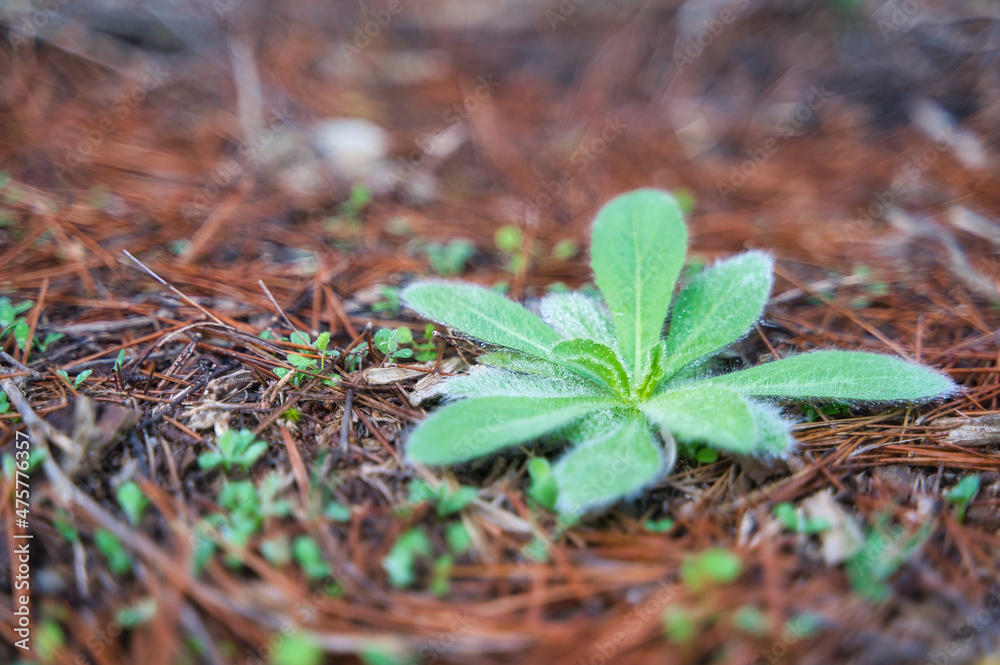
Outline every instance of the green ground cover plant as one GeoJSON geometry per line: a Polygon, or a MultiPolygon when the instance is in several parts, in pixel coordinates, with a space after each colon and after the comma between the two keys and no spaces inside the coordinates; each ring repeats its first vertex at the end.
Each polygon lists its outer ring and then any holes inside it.
{"type": "MultiPolygon", "coordinates": [[[[421,423],[411,434],[405,451],[409,460],[434,465],[457,464],[530,442],[570,443],[569,450],[551,466],[557,495],[553,505],[563,513],[581,513],[632,495],[660,479],[674,465],[679,441],[687,450],[705,447],[731,454],[785,456],[792,447],[789,424],[771,399],[849,404],[921,402],[956,392],[953,381],[929,368],[884,355],[833,349],[808,352],[726,374],[715,374],[710,358],[748,333],[761,316],[773,285],[773,259],[763,251],[750,251],[722,261],[693,274],[674,297],[675,288],[685,262],[688,233],[677,200],[663,191],[642,189],[616,197],[599,211],[592,228],[591,265],[602,300],[582,293],[551,293],[540,300],[537,314],[490,289],[467,283],[433,280],[417,282],[402,290],[402,302],[425,318],[453,328],[493,346],[467,374],[447,379],[449,402],[421,423]]],[[[551,492],[540,491],[537,501],[552,504],[551,492]]]]}

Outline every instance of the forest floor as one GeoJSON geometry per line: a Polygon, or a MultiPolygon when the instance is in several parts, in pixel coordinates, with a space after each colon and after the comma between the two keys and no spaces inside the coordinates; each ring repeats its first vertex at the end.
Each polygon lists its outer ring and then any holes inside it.
{"type": "MultiPolygon", "coordinates": [[[[163,55],[115,41],[17,42],[11,27],[1,57],[0,306],[2,361],[0,524],[9,544],[0,554],[0,651],[9,662],[58,664],[320,662],[411,663],[1000,663],[1000,241],[996,103],[929,134],[927,122],[880,123],[867,102],[792,73],[765,85],[796,84],[782,104],[724,113],[704,99],[697,120],[679,121],[663,101],[691,94],[691,77],[650,74],[672,57],[654,58],[656,22],[633,16],[602,26],[597,17],[535,13],[545,39],[443,39],[425,15],[417,37],[404,13],[342,18],[332,47],[324,23],[285,7],[249,41],[225,36],[163,55]],[[642,185],[672,190],[691,202],[692,256],[707,262],[754,246],[777,258],[777,281],[763,320],[733,356],[748,365],[819,347],[898,355],[942,370],[965,388],[941,404],[869,408],[786,406],[799,446],[787,464],[683,460],[655,489],[565,529],[528,497],[527,455],[517,453],[458,469],[415,468],[402,461],[406,432],[434,408],[434,378],[473,363],[479,347],[400,308],[398,288],[416,277],[434,275],[506,287],[511,298],[530,301],[552,289],[588,284],[588,228],[601,202],[642,185]],[[226,430],[249,429],[268,449],[250,468],[203,468],[226,430]],[[19,564],[30,549],[30,652],[18,648],[19,564]],[[363,117],[378,124],[330,127],[339,160],[317,158],[316,118],[363,117]],[[716,581],[703,554],[719,548],[737,555],[738,570],[716,581]],[[382,329],[399,330],[413,358],[389,360],[382,329]],[[339,355],[310,366],[323,331],[339,355]],[[31,473],[16,474],[16,452],[28,440],[31,473]]],[[[801,44],[790,37],[770,46],[777,51],[801,44]]],[[[253,6],[231,3],[232,19],[253,6]]]]}

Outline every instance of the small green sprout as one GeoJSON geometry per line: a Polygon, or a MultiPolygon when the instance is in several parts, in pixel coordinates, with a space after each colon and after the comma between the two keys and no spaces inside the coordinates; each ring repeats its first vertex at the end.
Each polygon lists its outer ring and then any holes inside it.
{"type": "Polygon", "coordinates": [[[535,457],[528,461],[527,467],[531,482],[527,492],[529,497],[542,506],[550,510],[554,510],[558,494],[558,489],[555,477],[552,472],[552,468],[547,459],[540,457],[535,457]]]}
{"type": "Polygon", "coordinates": [[[661,615],[666,638],[672,643],[677,644],[685,644],[691,641],[695,637],[695,633],[698,627],[691,614],[682,607],[671,605],[666,608],[661,615]]]}
{"type": "Polygon", "coordinates": [[[477,491],[472,487],[461,487],[453,492],[443,483],[436,488],[432,488],[427,482],[418,479],[410,483],[409,503],[420,503],[427,501],[435,504],[438,517],[443,518],[458,513],[476,499],[477,491]]]}
{"type": "Polygon", "coordinates": [[[8,398],[5,392],[0,391],[0,415],[8,412],[10,407],[10,403],[8,402],[8,398]]]}
{"type": "Polygon", "coordinates": [[[71,382],[66,371],[64,370],[56,370],[56,374],[61,377],[64,381],[75,389],[82,383],[92,374],[92,370],[88,369],[79,374],[71,382]]]}
{"type": "Polygon", "coordinates": [[[20,315],[35,305],[32,301],[26,300],[14,305],[8,297],[0,297],[0,339],[4,338],[8,331],[12,331],[18,349],[24,349],[27,344],[27,340],[30,333],[30,327],[26,318],[20,315]]]}
{"type": "Polygon", "coordinates": [[[246,470],[256,462],[266,451],[268,446],[266,442],[257,440],[255,434],[250,430],[245,429],[240,431],[228,430],[220,436],[218,442],[219,452],[205,452],[199,456],[198,461],[200,468],[208,470],[221,465],[227,474],[231,471],[233,467],[239,466],[246,470]]]}
{"type": "Polygon", "coordinates": [[[115,361],[113,366],[112,371],[117,372],[120,370],[124,363],[125,359],[125,349],[121,349],[118,354],[115,361]]]}
{"type": "Polygon", "coordinates": [[[308,579],[317,580],[329,577],[331,571],[318,545],[312,538],[303,535],[295,539],[292,548],[292,554],[308,579]]]}
{"type": "Polygon", "coordinates": [[[126,481],[119,486],[116,493],[118,502],[129,521],[134,526],[138,525],[145,509],[149,504],[149,500],[139,486],[134,481],[126,481]]]}
{"type": "Polygon", "coordinates": [[[53,343],[66,336],[64,333],[54,332],[45,334],[44,338],[40,337],[36,337],[34,342],[36,346],[43,354],[47,352],[49,346],[53,343]]]}
{"type": "MultiPolygon", "coordinates": [[[[322,373],[325,369],[325,363],[327,359],[333,359],[339,356],[340,352],[335,349],[328,349],[330,338],[329,332],[320,333],[312,343],[306,334],[296,331],[291,334],[290,341],[304,346],[310,346],[315,349],[319,357],[318,363],[316,358],[307,356],[297,353],[290,353],[286,355],[286,361],[298,370],[292,378],[292,384],[297,388],[301,386],[301,382],[307,379],[309,375],[322,373]]],[[[279,366],[272,371],[280,378],[284,378],[290,370],[279,366]]],[[[323,378],[322,383],[329,386],[337,385],[337,378],[323,378]]]]}
{"type": "Polygon", "coordinates": [[[459,555],[466,553],[472,548],[472,539],[464,525],[459,521],[455,521],[449,523],[446,527],[445,536],[450,549],[454,554],[459,555]]]}
{"type": "Polygon", "coordinates": [[[270,660],[270,665],[320,665],[323,661],[323,649],[316,639],[307,633],[299,632],[294,632],[283,637],[274,648],[270,660]]]}
{"type": "Polygon", "coordinates": [[[450,585],[451,571],[454,565],[454,560],[451,556],[446,554],[441,556],[435,560],[432,569],[432,574],[429,586],[429,590],[434,596],[441,597],[446,596],[450,589],[450,585]]]}
{"type": "Polygon", "coordinates": [[[725,584],[735,581],[740,575],[742,571],[742,563],[736,555],[724,549],[718,548],[712,548],[686,560],[681,564],[680,574],[683,582],[690,590],[697,591],[712,583],[725,584]]]}
{"type": "Polygon", "coordinates": [[[978,474],[973,474],[964,477],[951,489],[945,495],[945,499],[949,502],[957,506],[957,521],[959,524],[963,523],[968,505],[978,492],[980,485],[980,479],[978,474]]]}
{"type": "Polygon", "coordinates": [[[388,576],[390,584],[398,588],[410,586],[416,579],[415,564],[418,557],[429,557],[432,552],[431,543],[426,533],[418,527],[414,527],[403,533],[394,544],[387,555],[382,561],[382,565],[388,576]]]}
{"type": "Polygon", "coordinates": [[[643,528],[653,533],[664,533],[674,528],[674,521],[667,518],[662,519],[654,520],[648,520],[643,523],[643,528]]]}
{"type": "Polygon", "coordinates": [[[372,202],[372,192],[368,187],[362,184],[356,184],[352,186],[348,199],[340,204],[337,211],[342,215],[353,218],[358,218],[363,210],[372,202]]]}
{"type": "Polygon", "coordinates": [[[564,239],[557,242],[553,248],[551,254],[554,259],[562,261],[567,261],[576,256],[579,252],[579,245],[574,239],[564,239]]]}
{"type": "Polygon", "coordinates": [[[132,559],[119,539],[110,530],[99,528],[94,531],[94,543],[97,549],[104,556],[110,570],[116,575],[120,576],[130,572],[132,565],[132,559]]]}
{"type": "Polygon", "coordinates": [[[551,293],[540,300],[537,314],[485,287],[431,279],[410,285],[402,293],[404,304],[426,318],[453,328],[493,346],[466,375],[447,378],[445,388],[452,400],[424,421],[411,433],[405,449],[408,460],[431,465],[457,464],[541,439],[570,442],[570,450],[552,466],[558,490],[557,508],[561,513],[581,513],[635,494],[662,478],[674,465],[678,442],[740,455],[786,456],[793,445],[788,422],[768,399],[849,403],[922,402],[956,392],[952,380],[926,367],[882,355],[848,351],[818,351],[803,353],[727,374],[717,374],[711,359],[753,329],[767,304],[773,281],[773,258],[756,250],[722,261],[691,276],[675,298],[674,291],[687,251],[687,232],[678,202],[662,191],[643,189],[617,197],[600,210],[592,228],[591,264],[602,301],[584,293],[551,293]],[[662,333],[668,312],[672,312],[666,337],[662,333]]]}
{"type": "MultiPolygon", "coordinates": [[[[413,357],[413,351],[409,349],[399,349],[399,337],[400,331],[393,329],[379,329],[372,337],[373,344],[387,357],[387,360],[391,362],[397,359],[408,358],[413,357]]],[[[406,330],[410,340],[412,343],[412,332],[405,328],[399,330],[406,330]]]]}
{"type": "Polygon", "coordinates": [[[430,243],[424,247],[424,251],[427,256],[433,271],[442,276],[454,276],[460,274],[464,269],[467,262],[475,253],[475,247],[470,241],[462,239],[456,239],[445,245],[437,243],[430,243]]]}
{"type": "Polygon", "coordinates": [[[806,518],[790,503],[784,502],[775,506],[773,512],[776,518],[789,530],[800,534],[816,534],[830,529],[832,525],[828,519],[822,518],[806,518]]]}
{"type": "Polygon", "coordinates": [[[325,505],[323,512],[324,517],[335,522],[345,523],[350,521],[351,515],[351,509],[339,502],[331,500],[325,505]]]}
{"type": "Polygon", "coordinates": [[[152,597],[145,597],[131,605],[127,605],[119,609],[115,616],[117,620],[124,628],[134,628],[145,624],[152,620],[155,616],[158,608],[156,599],[152,597]]]}
{"type": "Polygon", "coordinates": [[[398,316],[401,307],[400,294],[401,289],[399,287],[386,285],[381,287],[380,293],[383,300],[379,302],[374,303],[371,308],[374,313],[384,314],[390,318],[394,318],[398,316]]]}
{"type": "Polygon", "coordinates": [[[925,524],[915,532],[908,532],[901,526],[889,527],[889,516],[883,515],[878,518],[875,523],[868,531],[863,545],[847,562],[846,569],[854,590],[862,596],[874,602],[880,602],[890,596],[890,590],[887,582],[911,557],[919,551],[930,536],[930,526],[925,524]]]}

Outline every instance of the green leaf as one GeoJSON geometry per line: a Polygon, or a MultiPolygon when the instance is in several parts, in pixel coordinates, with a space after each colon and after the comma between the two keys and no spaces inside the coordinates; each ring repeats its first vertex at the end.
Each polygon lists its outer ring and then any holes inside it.
{"type": "Polygon", "coordinates": [[[148,499],[137,484],[132,481],[127,481],[119,486],[116,493],[118,502],[129,521],[134,526],[138,524],[145,509],[149,503],[148,499]]]}
{"type": "Polygon", "coordinates": [[[566,339],[589,339],[610,345],[615,342],[614,327],[609,313],[603,305],[596,300],[580,293],[554,293],[543,297],[538,305],[542,319],[566,339]]]}
{"type": "Polygon", "coordinates": [[[428,319],[453,327],[464,333],[493,344],[518,350],[540,357],[547,357],[551,348],[561,340],[558,334],[543,323],[541,319],[518,304],[488,289],[470,284],[435,281],[425,281],[408,286],[402,293],[402,297],[407,306],[428,319]]]}
{"type": "Polygon", "coordinates": [[[295,559],[299,564],[307,578],[313,580],[325,578],[330,575],[330,569],[318,544],[308,536],[303,535],[296,538],[292,547],[292,552],[295,559]]]}
{"type": "Polygon", "coordinates": [[[755,452],[759,454],[768,454],[784,458],[791,450],[794,445],[794,440],[789,431],[790,422],[781,417],[780,412],[776,407],[746,399],[745,401],[752,415],[757,433],[758,441],[755,447],[755,452]]]}
{"type": "Polygon", "coordinates": [[[839,400],[847,402],[870,401],[882,402],[919,401],[954,394],[958,389],[956,384],[944,375],[925,367],[894,358],[870,353],[846,351],[815,351],[768,363],[711,379],[711,384],[729,387],[744,395],[767,396],[831,400],[839,400]]]}
{"type": "Polygon", "coordinates": [[[102,528],[97,528],[93,535],[95,547],[100,551],[107,561],[108,567],[116,576],[121,576],[130,571],[132,567],[132,559],[119,539],[109,530],[102,528]]]}
{"type": "Polygon", "coordinates": [[[711,583],[729,583],[738,579],[742,571],[742,563],[736,555],[724,549],[718,548],[712,548],[684,561],[681,566],[680,574],[683,582],[690,590],[697,591],[711,583]]]}
{"type": "Polygon", "coordinates": [[[452,395],[482,397],[535,397],[540,398],[590,396],[607,396],[607,391],[600,386],[566,369],[560,368],[560,377],[556,378],[533,374],[520,373],[494,367],[472,366],[468,374],[449,378],[444,385],[446,391],[452,395]]]}
{"type": "Polygon", "coordinates": [[[484,397],[465,400],[450,404],[440,409],[425,420],[413,431],[408,442],[406,453],[409,460],[426,464],[441,465],[462,462],[489,454],[508,446],[530,441],[550,432],[592,411],[613,406],[614,401],[609,398],[561,398],[541,399],[501,397],[484,397]]]}
{"type": "Polygon", "coordinates": [[[558,486],[557,508],[563,513],[579,513],[600,505],[604,505],[638,491],[660,476],[664,459],[661,449],[653,442],[648,423],[639,413],[633,413],[622,422],[622,428],[602,438],[578,446],[559,459],[553,470],[558,486]]]}
{"type": "Polygon", "coordinates": [[[720,262],[699,274],[680,292],[673,308],[666,348],[668,376],[678,369],[707,355],[716,352],[745,335],[761,315],[773,284],[773,258],[762,252],[754,251],[720,262]]]}
{"type": "Polygon", "coordinates": [[[420,527],[414,527],[402,534],[392,547],[381,563],[388,576],[390,584],[396,587],[406,587],[413,583],[416,578],[414,567],[417,556],[429,556],[432,551],[432,546],[428,537],[420,527]]]}
{"type": "Polygon", "coordinates": [[[519,372],[527,372],[552,377],[560,376],[565,373],[564,369],[555,363],[533,356],[514,351],[495,351],[482,354],[477,358],[477,362],[484,365],[499,367],[519,372]]]}
{"type": "Polygon", "coordinates": [[[442,518],[455,513],[459,512],[473,502],[477,495],[477,489],[470,487],[461,487],[453,493],[446,494],[446,490],[442,492],[441,498],[437,505],[437,515],[442,518]]]}
{"type": "Polygon", "coordinates": [[[639,406],[653,421],[682,441],[702,442],[713,447],[744,454],[752,452],[757,441],[757,434],[753,417],[745,401],[734,391],[715,385],[696,385],[662,393],[639,406]]]}
{"type": "Polygon", "coordinates": [[[449,547],[452,552],[459,555],[466,553],[473,547],[472,539],[464,525],[459,521],[449,523],[446,527],[445,536],[449,547]]]}
{"type": "Polygon", "coordinates": [[[556,481],[550,463],[544,457],[534,457],[529,461],[527,468],[531,481],[527,492],[528,496],[542,506],[550,510],[555,508],[558,492],[556,481]]]}
{"type": "Polygon", "coordinates": [[[552,358],[592,381],[607,387],[617,395],[628,396],[630,392],[629,378],[617,353],[607,345],[588,339],[577,339],[560,342],[552,349],[552,358]]]}
{"type": "Polygon", "coordinates": [[[592,266],[596,282],[610,310],[625,364],[639,383],[645,377],[648,351],[659,342],[675,284],[683,263],[687,245],[687,233],[679,207],[673,197],[663,192],[650,189],[641,189],[617,197],[605,205],[598,214],[593,227],[591,245],[592,266]]]}
{"type": "Polygon", "coordinates": [[[966,511],[968,505],[979,491],[980,483],[980,479],[978,474],[972,474],[965,477],[960,481],[950,490],[945,495],[946,500],[956,505],[958,509],[957,514],[957,521],[959,524],[963,523],[966,511]]]}
{"type": "Polygon", "coordinates": [[[222,462],[222,457],[219,453],[213,452],[208,452],[201,454],[198,458],[198,464],[201,469],[208,470],[219,466],[222,462]]]}

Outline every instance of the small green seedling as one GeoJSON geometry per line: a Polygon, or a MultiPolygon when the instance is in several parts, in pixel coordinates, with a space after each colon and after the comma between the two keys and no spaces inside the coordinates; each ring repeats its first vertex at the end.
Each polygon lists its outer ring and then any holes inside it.
{"type": "Polygon", "coordinates": [[[61,377],[64,381],[75,389],[92,374],[92,370],[89,369],[82,372],[71,382],[66,371],[64,370],[56,370],[56,374],[61,377]]]}
{"type": "Polygon", "coordinates": [[[145,509],[149,504],[149,500],[138,485],[132,481],[126,481],[119,486],[116,493],[118,502],[129,521],[134,526],[138,525],[145,509]]]}
{"type": "Polygon", "coordinates": [[[534,457],[528,463],[527,467],[531,482],[527,492],[529,497],[542,506],[550,510],[555,509],[558,493],[558,488],[555,477],[552,471],[552,467],[547,459],[540,457],[534,457]]]}
{"type": "Polygon", "coordinates": [[[693,591],[697,591],[710,584],[727,584],[736,580],[742,572],[742,563],[736,555],[724,549],[718,548],[711,548],[695,556],[684,560],[681,566],[680,573],[684,585],[693,591]]]}
{"type": "Polygon", "coordinates": [[[945,499],[949,502],[957,506],[957,521],[959,524],[963,523],[968,505],[978,492],[980,485],[980,479],[978,474],[972,474],[963,478],[950,490],[945,495],[945,499]]]}
{"type": "Polygon", "coordinates": [[[423,248],[433,271],[442,276],[454,276],[460,274],[464,269],[467,262],[475,253],[475,247],[470,241],[462,239],[456,239],[445,245],[437,243],[430,243],[423,248]]]}
{"type": "Polygon", "coordinates": [[[282,636],[273,650],[270,660],[270,665],[319,665],[323,662],[324,652],[321,646],[311,634],[300,632],[294,632],[282,636]]]}
{"type": "Polygon", "coordinates": [[[292,548],[292,554],[302,569],[307,578],[311,580],[319,580],[330,576],[331,572],[323,554],[317,543],[312,538],[303,535],[295,539],[292,548]]]}
{"type": "MultiPolygon", "coordinates": [[[[330,338],[329,332],[320,333],[315,341],[311,342],[306,334],[296,331],[290,337],[290,341],[305,346],[310,346],[315,349],[319,357],[317,363],[317,358],[307,356],[297,353],[290,353],[286,355],[286,361],[298,370],[291,380],[293,385],[297,388],[301,386],[301,382],[310,376],[306,373],[317,374],[322,373],[325,369],[325,363],[327,359],[336,359],[341,353],[334,349],[328,349],[330,338]]],[[[284,378],[290,370],[279,366],[272,371],[280,378],[284,378]]],[[[323,378],[322,383],[329,386],[334,386],[337,382],[337,378],[323,378]]]]}
{"type": "Polygon", "coordinates": [[[824,518],[807,518],[803,515],[790,503],[785,502],[776,505],[773,511],[776,518],[788,529],[796,533],[803,534],[816,534],[827,530],[832,527],[830,521],[824,518]]]}
{"type": "Polygon", "coordinates": [[[429,557],[432,552],[432,545],[426,533],[420,527],[414,527],[402,534],[392,547],[386,557],[382,560],[382,565],[388,576],[390,584],[398,588],[410,586],[416,579],[415,564],[418,557],[429,557]]]}
{"type": "MultiPolygon", "coordinates": [[[[376,348],[385,355],[388,362],[392,362],[398,359],[413,357],[413,351],[410,349],[399,349],[399,331],[394,329],[380,329],[373,335],[372,340],[376,348]]],[[[412,343],[412,332],[404,328],[407,332],[410,340],[412,343]]]]}
{"type": "Polygon", "coordinates": [[[8,402],[8,398],[5,392],[0,391],[0,415],[8,412],[10,407],[10,403],[8,402]]]}
{"type": "Polygon", "coordinates": [[[643,189],[615,198],[599,212],[592,228],[591,264],[603,302],[582,293],[552,293],[538,303],[540,316],[491,290],[471,284],[432,280],[415,283],[402,291],[403,303],[423,316],[500,348],[482,355],[467,375],[446,379],[445,389],[454,400],[426,419],[411,434],[405,452],[410,461],[435,465],[457,464],[546,437],[571,443],[571,449],[554,466],[560,512],[579,513],[634,494],[660,479],[675,464],[677,441],[742,455],[786,456],[793,444],[788,423],[766,399],[857,403],[920,402],[956,392],[954,382],[928,368],[883,355],[846,351],[819,351],[804,353],[727,374],[715,374],[709,359],[754,328],[767,302],[773,282],[773,259],[762,251],[753,251],[722,261],[694,275],[674,298],[674,289],[684,263],[688,235],[676,200],[662,191],[643,189]],[[668,311],[672,311],[667,336],[662,334],[668,311]]]}
{"type": "Polygon", "coordinates": [[[30,326],[26,318],[20,315],[35,305],[31,300],[25,300],[15,305],[6,297],[0,297],[0,340],[11,330],[19,350],[25,348],[30,331],[30,326]]]}
{"type": "Polygon", "coordinates": [[[255,434],[250,430],[245,429],[240,431],[228,430],[220,436],[218,442],[219,452],[207,452],[200,455],[198,459],[199,466],[203,469],[212,469],[221,465],[227,474],[231,471],[233,467],[239,466],[246,470],[256,462],[266,451],[268,446],[266,442],[256,440],[255,434]]]}
{"type": "Polygon", "coordinates": [[[461,487],[453,492],[443,483],[435,489],[424,481],[419,479],[411,482],[409,498],[410,503],[420,503],[424,501],[429,501],[435,504],[438,517],[443,518],[458,513],[475,500],[478,492],[472,487],[461,487]]]}
{"type": "Polygon", "coordinates": [[[97,528],[93,535],[95,547],[104,556],[110,571],[119,577],[131,571],[132,561],[130,556],[119,539],[109,530],[102,528],[97,528]]]}
{"type": "Polygon", "coordinates": [[[371,307],[372,312],[383,314],[391,318],[397,317],[401,308],[400,291],[399,287],[386,285],[381,287],[380,294],[383,300],[375,303],[371,307]]]}
{"type": "Polygon", "coordinates": [[[925,524],[915,532],[908,531],[900,525],[890,526],[889,516],[881,515],[867,532],[862,547],[846,561],[846,569],[855,591],[862,596],[874,602],[881,602],[890,596],[888,580],[915,554],[921,549],[930,536],[930,524],[925,524]]]}

